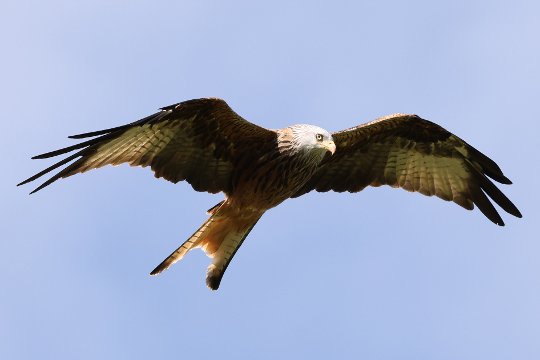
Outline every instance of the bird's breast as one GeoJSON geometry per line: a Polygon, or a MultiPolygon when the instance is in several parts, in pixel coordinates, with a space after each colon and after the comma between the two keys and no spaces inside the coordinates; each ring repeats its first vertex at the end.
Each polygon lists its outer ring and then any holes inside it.
{"type": "Polygon", "coordinates": [[[257,163],[249,165],[237,175],[233,192],[229,195],[229,199],[243,206],[265,210],[276,206],[293,195],[311,178],[318,167],[320,160],[308,157],[296,156],[288,156],[282,155],[267,159],[260,159],[257,163]]]}

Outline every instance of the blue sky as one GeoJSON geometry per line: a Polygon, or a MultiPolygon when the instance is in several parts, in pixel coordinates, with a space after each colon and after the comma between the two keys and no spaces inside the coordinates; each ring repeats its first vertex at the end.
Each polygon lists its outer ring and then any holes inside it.
{"type": "Polygon", "coordinates": [[[540,244],[536,229],[540,220],[537,159],[540,80],[540,10],[537,1],[464,1],[266,2],[144,2],[140,1],[26,2],[4,1],[0,24],[3,52],[0,58],[4,173],[1,178],[0,305],[0,359],[190,358],[261,359],[287,358],[438,359],[540,359],[540,244]],[[222,197],[193,191],[189,185],[155,180],[148,169],[109,167],[61,181],[30,197],[31,186],[16,189],[15,184],[51,163],[29,160],[30,156],[73,143],[65,136],[127,123],[152,113],[159,107],[187,99],[210,96],[223,97],[241,116],[271,129],[298,123],[313,123],[334,132],[394,112],[414,113],[443,125],[495,160],[515,185],[501,187],[525,215],[522,220],[503,214],[507,227],[494,226],[478,211],[468,212],[451,203],[389,188],[368,189],[358,194],[312,194],[287,202],[265,214],[238,252],[217,292],[208,291],[203,280],[208,259],[198,250],[157,278],[147,274],[206,219],[205,211],[222,197]]]}

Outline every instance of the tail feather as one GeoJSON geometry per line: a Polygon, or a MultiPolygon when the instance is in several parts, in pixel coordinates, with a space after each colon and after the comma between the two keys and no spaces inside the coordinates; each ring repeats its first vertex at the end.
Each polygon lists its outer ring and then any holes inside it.
{"type": "Polygon", "coordinates": [[[224,200],[215,205],[211,208],[207,210],[207,214],[209,215],[213,215],[221,206],[224,202],[224,200]]]}
{"type": "Polygon", "coordinates": [[[199,229],[178,248],[172,253],[155,268],[149,275],[157,275],[167,269],[175,263],[183,258],[186,253],[193,249],[201,246],[201,242],[202,236],[207,231],[209,227],[214,221],[214,215],[206,221],[203,224],[199,229]]]}
{"type": "Polygon", "coordinates": [[[259,219],[258,217],[251,226],[242,232],[234,232],[229,234],[223,241],[217,252],[214,254],[212,263],[209,266],[207,270],[206,284],[210,289],[214,290],[218,289],[223,276],[230,262],[240,247],[247,236],[251,231],[259,219]]]}
{"type": "Polygon", "coordinates": [[[201,247],[207,256],[213,259],[207,270],[206,284],[210,289],[214,290],[218,289],[223,276],[230,262],[245,239],[257,222],[262,214],[245,218],[238,218],[221,214],[220,207],[221,203],[211,209],[211,215],[209,219],[205,221],[199,229],[150,273],[152,275],[156,275],[167,269],[176,262],[182,259],[186,253],[193,249],[201,247]]]}

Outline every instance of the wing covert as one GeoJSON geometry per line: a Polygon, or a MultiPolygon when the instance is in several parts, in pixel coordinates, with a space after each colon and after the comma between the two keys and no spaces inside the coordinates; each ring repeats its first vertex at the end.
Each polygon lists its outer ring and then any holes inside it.
{"type": "Polygon", "coordinates": [[[165,107],[161,111],[135,122],[114,128],[71,136],[76,139],[93,138],[78,144],[33,157],[33,159],[42,159],[69,153],[75,151],[75,153],[17,185],[26,184],[72,161],[72,163],[63,169],[33,191],[37,191],[59,179],[107,165],[116,165],[127,163],[133,166],[151,167],[156,177],[161,177],[174,183],[185,180],[191,184],[196,191],[221,192],[231,192],[231,179],[237,159],[253,156],[271,146],[275,146],[276,136],[275,132],[250,123],[239,116],[221,99],[208,98],[191,100],[165,107]]]}
{"type": "Polygon", "coordinates": [[[496,163],[458,137],[436,124],[414,115],[394,114],[356,127],[341,131],[332,134],[337,149],[334,155],[326,160],[313,177],[294,197],[300,196],[312,190],[320,191],[357,192],[368,186],[376,186],[387,185],[430,196],[434,195],[446,201],[452,201],[465,208],[471,210],[476,205],[490,220],[499,225],[505,225],[486,194],[507,212],[521,218],[521,214],[515,206],[487,177],[488,176],[501,183],[511,184],[496,163]]]}

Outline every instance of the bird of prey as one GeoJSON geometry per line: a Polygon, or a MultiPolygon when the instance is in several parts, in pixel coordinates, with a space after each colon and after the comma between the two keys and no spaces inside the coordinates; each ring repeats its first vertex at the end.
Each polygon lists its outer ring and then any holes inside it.
{"type": "Polygon", "coordinates": [[[234,255],[254,226],[264,213],[289,198],[295,198],[312,191],[359,192],[367,186],[388,185],[454,202],[470,211],[476,205],[487,218],[502,227],[503,221],[489,198],[510,214],[521,218],[521,212],[488,178],[504,184],[512,184],[496,163],[455,135],[436,124],[415,115],[393,114],[359,126],[332,133],[313,125],[294,125],[278,130],[265,129],[240,117],[222,99],[206,98],[186,101],[162,108],[159,112],[129,124],[108,129],[70,136],[74,139],[90,139],[68,147],[33,157],[37,160],[74,152],[74,153],[19,184],[26,184],[64,165],[69,164],[33,191],[37,191],[59,179],[111,164],[127,163],[133,166],[150,166],[156,177],[175,183],[185,180],[197,191],[213,193],[223,192],[226,198],[208,211],[209,217],[185,242],[152,271],[152,276],[160,273],[182,258],[190,250],[200,248],[213,260],[207,270],[206,284],[210,289],[217,290],[224,273],[234,255]]]}

